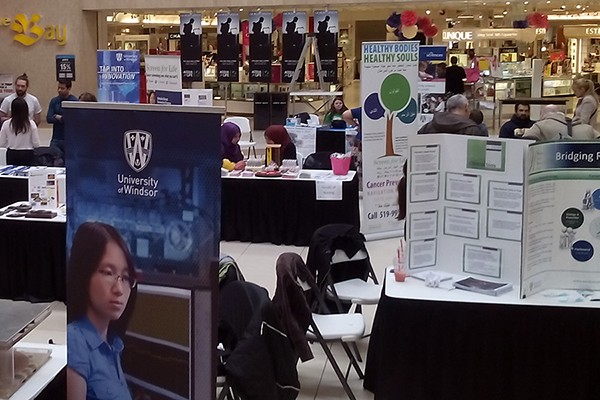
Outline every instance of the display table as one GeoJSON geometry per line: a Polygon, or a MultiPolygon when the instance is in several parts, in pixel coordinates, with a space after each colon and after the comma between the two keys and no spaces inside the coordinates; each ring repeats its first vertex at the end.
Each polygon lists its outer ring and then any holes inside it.
{"type": "Polygon", "coordinates": [[[14,176],[0,176],[0,208],[7,206],[18,201],[22,201],[28,199],[28,177],[14,176]]]}
{"type": "Polygon", "coordinates": [[[0,298],[5,298],[19,300],[28,300],[33,302],[58,300],[65,301],[66,297],[66,230],[65,215],[60,215],[53,219],[10,218],[5,215],[0,216],[0,274],[0,298]]]}
{"type": "MultiPolygon", "coordinates": [[[[221,239],[229,241],[262,242],[270,242],[278,245],[283,244],[301,246],[307,246],[314,231],[324,225],[334,223],[350,224],[359,227],[358,181],[353,170],[343,178],[342,189],[342,200],[316,200],[316,188],[315,179],[256,178],[222,177],[221,239]]],[[[322,171],[314,170],[310,172],[313,177],[321,175],[331,175],[332,171],[322,171]]]]}
{"type": "Polygon", "coordinates": [[[589,301],[570,304],[557,303],[556,298],[541,297],[519,300],[517,288],[499,297],[488,296],[464,291],[425,287],[423,282],[409,277],[404,283],[396,283],[389,270],[386,274],[385,292],[380,299],[373,324],[366,364],[364,387],[374,393],[376,400],[408,399],[413,400],[460,400],[600,399],[600,386],[595,368],[600,354],[600,302],[589,301]]]}

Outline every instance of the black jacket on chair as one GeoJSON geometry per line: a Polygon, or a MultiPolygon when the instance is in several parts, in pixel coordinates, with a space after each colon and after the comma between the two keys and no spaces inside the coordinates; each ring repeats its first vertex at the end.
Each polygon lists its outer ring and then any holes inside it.
{"type": "Polygon", "coordinates": [[[225,350],[231,350],[230,354],[225,358],[224,367],[227,379],[236,394],[244,400],[294,400],[298,395],[300,388],[296,366],[297,357],[282,325],[276,308],[269,298],[266,289],[252,283],[240,281],[233,281],[222,288],[220,295],[220,310],[219,339],[225,346],[225,350]]]}

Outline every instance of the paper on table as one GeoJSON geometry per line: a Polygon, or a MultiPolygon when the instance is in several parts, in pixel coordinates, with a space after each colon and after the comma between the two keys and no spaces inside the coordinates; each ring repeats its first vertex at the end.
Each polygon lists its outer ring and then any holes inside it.
{"type": "Polygon", "coordinates": [[[342,200],[343,198],[342,186],[343,182],[339,180],[315,180],[316,190],[316,200],[342,200]]]}

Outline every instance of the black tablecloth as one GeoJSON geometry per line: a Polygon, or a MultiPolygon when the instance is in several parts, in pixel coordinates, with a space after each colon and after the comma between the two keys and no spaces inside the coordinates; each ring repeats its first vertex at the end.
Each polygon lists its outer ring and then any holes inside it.
{"type": "Polygon", "coordinates": [[[313,232],[321,226],[332,223],[345,223],[359,227],[358,180],[356,176],[352,181],[343,183],[343,199],[339,201],[316,201],[315,181],[286,180],[278,178],[249,179],[239,178],[222,178],[221,239],[231,241],[262,242],[270,242],[278,245],[283,244],[301,246],[308,245],[313,232]]]}
{"type": "Polygon", "coordinates": [[[375,393],[375,400],[442,400],[471,399],[475,400],[600,399],[600,382],[597,368],[600,358],[600,309],[586,308],[487,304],[398,299],[382,296],[375,317],[368,351],[364,387],[375,393]]]}
{"type": "Polygon", "coordinates": [[[0,177],[0,208],[1,208],[19,201],[27,201],[28,197],[28,179],[5,177],[0,177]]]}
{"type": "Polygon", "coordinates": [[[0,298],[4,298],[17,300],[40,301],[66,300],[66,224],[53,222],[16,221],[0,219],[0,298]]]}

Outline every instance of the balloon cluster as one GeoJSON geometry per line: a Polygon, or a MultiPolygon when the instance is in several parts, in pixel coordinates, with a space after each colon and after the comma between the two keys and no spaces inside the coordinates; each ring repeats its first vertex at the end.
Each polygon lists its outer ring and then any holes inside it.
{"type": "Polygon", "coordinates": [[[428,17],[419,17],[415,11],[408,10],[398,14],[397,12],[393,12],[386,21],[386,30],[390,33],[394,33],[399,38],[405,38],[410,39],[414,38],[420,29],[426,37],[435,37],[438,33],[438,29],[436,25],[432,23],[431,19],[428,17]]]}
{"type": "Polygon", "coordinates": [[[545,14],[539,12],[535,12],[528,15],[527,19],[529,26],[533,27],[546,28],[546,30],[549,26],[548,16],[545,14]]]}

